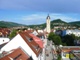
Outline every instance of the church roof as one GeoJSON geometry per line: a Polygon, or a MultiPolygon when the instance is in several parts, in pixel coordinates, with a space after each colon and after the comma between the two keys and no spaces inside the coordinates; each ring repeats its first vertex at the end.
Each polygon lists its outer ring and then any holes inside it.
{"type": "Polygon", "coordinates": [[[46,19],[50,19],[49,13],[46,19]]]}

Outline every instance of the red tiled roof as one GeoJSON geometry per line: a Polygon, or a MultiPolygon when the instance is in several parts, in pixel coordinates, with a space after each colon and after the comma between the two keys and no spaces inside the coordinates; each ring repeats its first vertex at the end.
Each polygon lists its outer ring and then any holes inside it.
{"type": "Polygon", "coordinates": [[[19,49],[16,49],[11,53],[1,58],[0,59],[1,60],[12,60],[10,59],[17,60],[21,60],[19,59],[26,60],[31,60],[28,58],[30,58],[26,53],[25,54],[21,48],[17,48],[19,49]]]}
{"type": "Polygon", "coordinates": [[[9,34],[10,32],[10,30],[6,28],[0,28],[0,33],[1,33],[5,36],[9,34]]]}
{"type": "Polygon", "coordinates": [[[44,36],[44,33],[38,33],[37,37],[38,36],[44,36]]]}
{"type": "Polygon", "coordinates": [[[21,32],[19,33],[24,40],[34,52],[36,54],[36,56],[38,56],[42,50],[42,48],[34,40],[29,34],[29,33],[26,32],[21,32]],[[27,37],[30,39],[32,38],[32,40],[30,41],[26,37],[27,37]],[[38,50],[35,49],[38,47],[38,50]],[[39,47],[38,46],[39,46],[39,47]]]}
{"type": "Polygon", "coordinates": [[[38,45],[42,48],[43,48],[43,43],[41,39],[36,36],[32,34],[29,34],[38,45]]]}
{"type": "Polygon", "coordinates": [[[62,51],[67,52],[69,52],[73,50],[80,50],[80,48],[63,48],[62,51]]]}
{"type": "Polygon", "coordinates": [[[26,32],[31,33],[34,31],[32,30],[26,30],[26,32]]]}

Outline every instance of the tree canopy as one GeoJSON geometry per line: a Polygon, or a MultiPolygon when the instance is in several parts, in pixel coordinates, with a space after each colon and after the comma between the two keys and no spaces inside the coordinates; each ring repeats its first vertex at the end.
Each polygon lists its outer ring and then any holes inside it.
{"type": "Polygon", "coordinates": [[[74,46],[75,35],[73,34],[69,35],[66,35],[62,38],[64,38],[64,42],[69,46],[74,46]]]}
{"type": "Polygon", "coordinates": [[[57,45],[63,44],[62,43],[60,36],[57,35],[52,32],[51,32],[48,37],[48,39],[53,41],[53,42],[57,45]]]}
{"type": "Polygon", "coordinates": [[[9,37],[10,39],[14,37],[15,35],[16,37],[16,32],[18,31],[14,30],[13,30],[10,35],[9,37]]]}

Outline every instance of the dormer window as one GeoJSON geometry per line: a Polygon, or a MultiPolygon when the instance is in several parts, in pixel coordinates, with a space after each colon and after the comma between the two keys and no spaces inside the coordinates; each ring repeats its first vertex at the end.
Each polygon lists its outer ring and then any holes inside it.
{"type": "Polygon", "coordinates": [[[34,39],[30,38],[30,42],[31,41],[34,39]]]}
{"type": "Polygon", "coordinates": [[[38,52],[39,47],[40,46],[37,46],[35,47],[38,52]]]}
{"type": "Polygon", "coordinates": [[[31,38],[29,38],[29,42],[30,42],[34,39],[31,38]]]}
{"type": "Polygon", "coordinates": [[[34,38],[30,38],[26,36],[26,38],[30,43],[33,39],[34,38]]]}
{"type": "Polygon", "coordinates": [[[38,51],[39,46],[37,46],[36,48],[38,51]]]}
{"type": "Polygon", "coordinates": [[[36,46],[32,45],[36,50],[37,52],[39,48],[39,46],[36,46]]]}

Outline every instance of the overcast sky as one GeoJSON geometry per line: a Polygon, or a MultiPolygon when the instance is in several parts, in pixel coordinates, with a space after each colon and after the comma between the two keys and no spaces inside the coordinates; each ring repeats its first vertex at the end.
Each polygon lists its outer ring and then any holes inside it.
{"type": "Polygon", "coordinates": [[[79,21],[80,19],[80,0],[0,0],[0,20],[3,21],[10,21],[19,23],[28,25],[33,24],[38,24],[45,23],[46,22],[46,18],[48,14],[50,15],[51,19],[52,20],[60,18],[61,19],[64,21],[68,22],[75,21],[79,21]]]}

